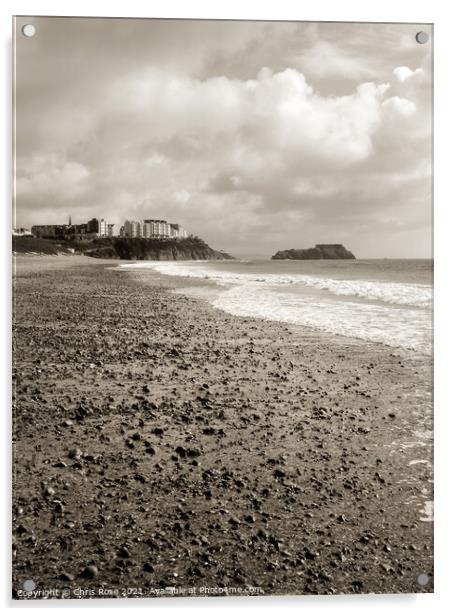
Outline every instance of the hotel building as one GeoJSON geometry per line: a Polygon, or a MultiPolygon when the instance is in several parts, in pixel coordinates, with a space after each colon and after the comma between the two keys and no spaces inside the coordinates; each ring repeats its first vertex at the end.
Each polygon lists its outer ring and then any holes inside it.
{"type": "Polygon", "coordinates": [[[158,219],[146,219],[142,221],[136,221],[126,220],[120,231],[120,237],[155,239],[184,238],[188,237],[188,233],[181,225],[174,223],[168,223],[167,221],[158,219]]]}

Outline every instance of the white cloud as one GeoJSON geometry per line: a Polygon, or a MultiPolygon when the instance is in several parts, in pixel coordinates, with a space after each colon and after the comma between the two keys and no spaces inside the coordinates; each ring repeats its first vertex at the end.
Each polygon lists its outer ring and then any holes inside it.
{"type": "Polygon", "coordinates": [[[382,104],[383,107],[392,109],[401,116],[408,117],[412,116],[416,111],[416,104],[406,98],[402,98],[398,96],[395,96],[385,100],[382,104]]]}
{"type": "Polygon", "coordinates": [[[302,246],[301,232],[316,238],[321,227],[324,238],[343,227],[357,239],[363,224],[377,233],[378,216],[414,220],[413,212],[428,212],[429,171],[416,172],[430,160],[431,104],[429,46],[415,45],[411,25],[337,24],[274,24],[190,22],[95,21],[87,32],[83,19],[75,29],[73,20],[64,21],[70,40],[84,45],[60,45],[62,23],[55,32],[50,19],[45,37],[39,37],[34,58],[19,59],[17,107],[17,196],[18,224],[25,226],[50,220],[65,221],[69,212],[79,221],[97,215],[118,223],[126,218],[157,217],[179,222],[213,244],[232,251],[243,242],[260,248],[264,237],[268,237],[268,251],[289,244],[302,246]],[[240,234],[236,233],[238,215],[241,221],[240,234]]]}
{"type": "Polygon", "coordinates": [[[317,79],[324,79],[330,77],[336,78],[341,77],[351,79],[360,79],[364,77],[368,74],[368,70],[360,57],[355,54],[349,53],[337,45],[325,40],[319,40],[315,44],[300,55],[296,56],[295,60],[302,70],[307,71],[311,74],[315,75],[317,79]]]}
{"type": "MultiPolygon", "coordinates": [[[[195,134],[206,149],[217,138],[224,136],[224,146],[245,150],[248,162],[253,160],[252,151],[260,157],[264,152],[267,159],[272,156],[298,156],[305,159],[315,158],[341,167],[366,157],[371,153],[371,136],[381,120],[381,105],[389,84],[362,83],[351,95],[334,97],[321,96],[309,85],[301,72],[290,68],[275,73],[264,67],[254,79],[240,80],[217,77],[204,80],[176,77],[152,71],[115,83],[113,94],[112,121],[131,107],[132,111],[127,123],[129,139],[134,136],[138,140],[150,134],[158,141],[167,141],[175,137],[191,139],[195,134]]],[[[104,125],[108,123],[108,113],[103,120],[104,125]]]]}
{"type": "MultiPolygon", "coordinates": [[[[142,71],[114,82],[107,93],[97,129],[84,146],[82,160],[91,160],[90,172],[83,162],[68,161],[53,156],[35,159],[22,168],[24,179],[18,182],[18,195],[23,198],[38,196],[41,201],[52,197],[63,200],[83,197],[85,202],[98,203],[103,215],[108,215],[104,208],[114,208],[113,216],[116,222],[121,209],[140,217],[140,207],[148,216],[186,215],[194,202],[206,212],[216,208],[213,194],[226,196],[241,192],[242,201],[249,198],[254,205],[287,209],[298,207],[300,202],[333,199],[335,192],[345,193],[349,188],[348,170],[371,159],[375,155],[374,139],[385,131],[386,122],[391,130],[398,117],[409,117],[416,109],[415,104],[407,99],[395,96],[388,98],[389,83],[363,82],[347,95],[325,96],[316,92],[300,71],[290,68],[277,72],[263,67],[254,79],[207,78],[203,80],[151,70],[142,71]],[[127,195],[129,206],[119,195],[127,195]]],[[[61,144],[61,150],[70,150],[73,143],[61,144]]]]}
{"type": "Polygon", "coordinates": [[[89,170],[83,165],[77,162],[65,160],[55,155],[50,156],[38,156],[33,158],[25,164],[21,164],[21,173],[17,180],[17,193],[19,197],[28,196],[41,202],[46,199],[69,200],[79,197],[88,189],[89,170]]]}
{"type": "Polygon", "coordinates": [[[422,68],[418,68],[413,71],[407,66],[400,66],[395,68],[393,72],[397,79],[402,83],[409,79],[419,76],[423,75],[424,72],[422,68]]]}

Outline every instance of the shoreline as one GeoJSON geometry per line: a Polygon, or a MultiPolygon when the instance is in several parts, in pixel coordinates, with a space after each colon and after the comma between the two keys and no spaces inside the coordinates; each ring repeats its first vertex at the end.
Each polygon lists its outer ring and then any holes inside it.
{"type": "Polygon", "coordinates": [[[255,318],[230,316],[199,300],[167,291],[183,286],[158,274],[152,284],[137,273],[118,271],[114,263],[53,257],[47,266],[21,264],[15,283],[15,409],[13,418],[15,475],[13,528],[17,553],[13,567],[14,587],[31,576],[46,587],[154,586],[261,586],[266,594],[433,592],[433,524],[421,521],[423,506],[431,500],[431,445],[432,411],[424,411],[430,384],[430,359],[409,357],[388,347],[255,318]],[[98,572],[93,580],[79,577],[93,561],[98,572]],[[424,588],[415,583],[417,574],[426,572],[431,580],[424,588]]]}
{"type": "MultiPolygon", "coordinates": [[[[371,349],[374,345],[381,346],[402,357],[415,358],[428,362],[432,362],[433,356],[433,339],[430,351],[411,348],[404,346],[393,346],[382,341],[371,340],[363,337],[347,335],[335,332],[329,332],[322,328],[299,323],[278,320],[270,317],[266,318],[254,315],[237,315],[221,307],[215,306],[207,299],[190,293],[188,296],[207,304],[212,308],[235,318],[256,320],[262,323],[278,323],[284,326],[308,335],[318,336],[320,340],[326,341],[332,338],[337,338],[339,342],[368,345],[371,349]]],[[[151,268],[136,268],[120,267],[126,264],[117,264],[112,268],[127,273],[140,283],[145,285],[149,283],[152,287],[153,281],[161,282],[163,286],[172,292],[184,295],[184,289],[198,288],[203,289],[219,289],[223,288],[217,281],[209,279],[169,275],[157,271],[151,268]]],[[[353,297],[356,303],[369,304],[368,300],[358,297],[353,297]]],[[[385,306],[385,302],[371,302],[377,306],[385,306]]],[[[130,262],[126,265],[134,265],[141,262],[130,262]]],[[[390,307],[396,309],[400,307],[396,304],[390,307]]],[[[290,287],[283,290],[290,293],[290,287]]],[[[348,300],[344,296],[343,301],[348,300]]]]}

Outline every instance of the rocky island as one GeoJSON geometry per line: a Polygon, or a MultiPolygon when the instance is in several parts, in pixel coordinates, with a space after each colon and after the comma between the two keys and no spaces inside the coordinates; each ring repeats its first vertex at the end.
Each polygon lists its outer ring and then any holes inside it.
{"type": "Polygon", "coordinates": [[[355,256],[341,244],[316,244],[315,248],[301,249],[291,249],[279,251],[270,258],[276,260],[290,259],[295,260],[333,259],[355,259],[355,256]]]}

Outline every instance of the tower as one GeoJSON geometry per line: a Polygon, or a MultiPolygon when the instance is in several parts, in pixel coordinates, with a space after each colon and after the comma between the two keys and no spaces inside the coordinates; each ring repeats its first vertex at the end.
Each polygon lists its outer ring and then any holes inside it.
{"type": "Polygon", "coordinates": [[[69,217],[68,226],[72,226],[71,219],[71,215],[69,215],[69,217]]]}

